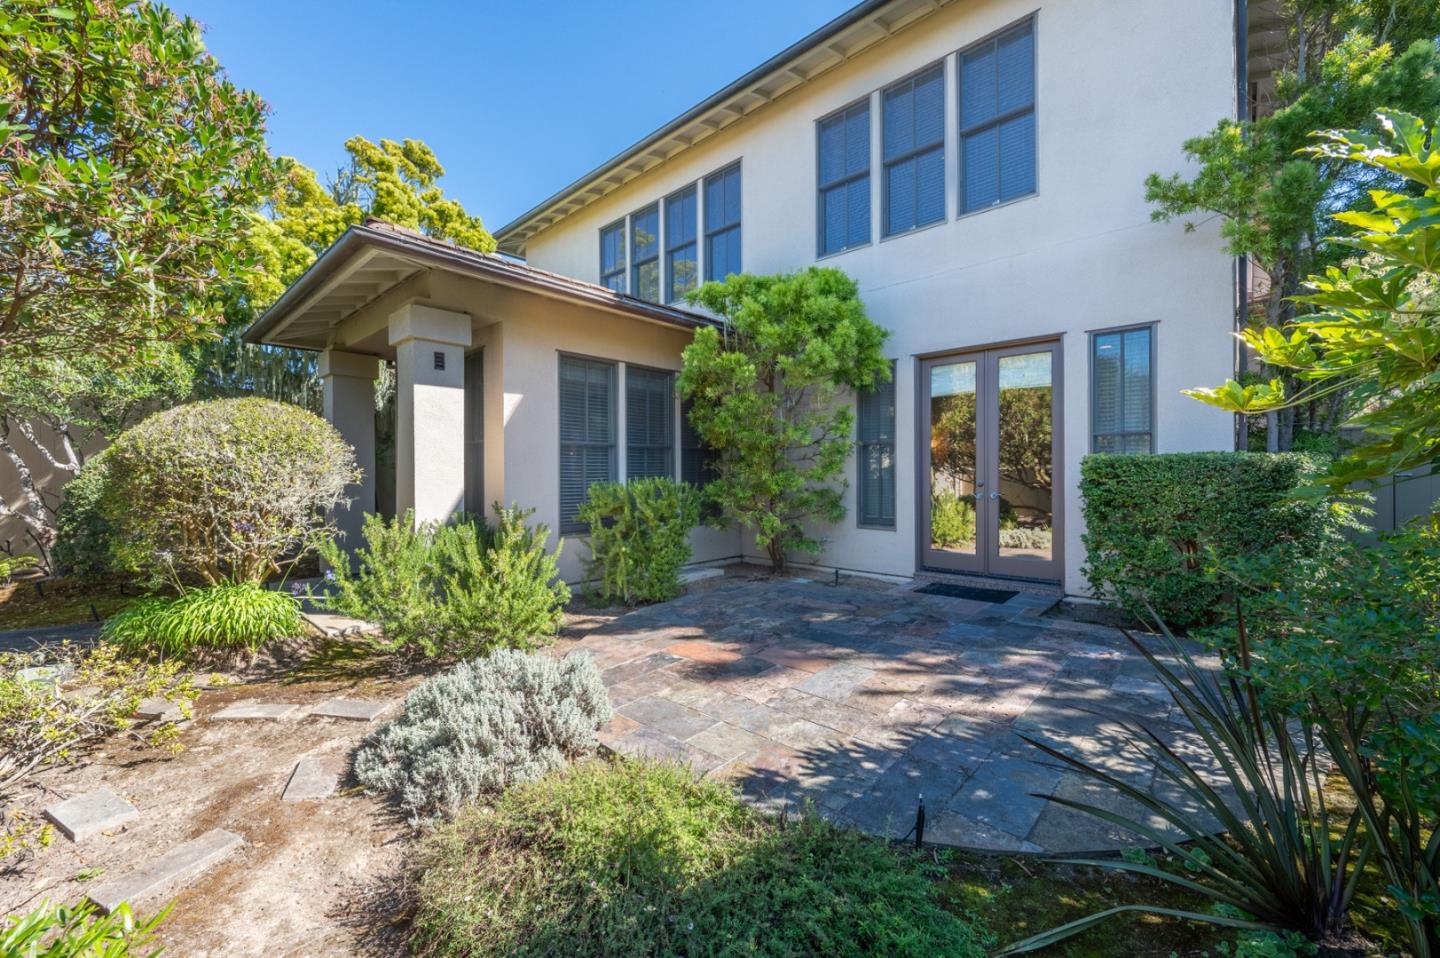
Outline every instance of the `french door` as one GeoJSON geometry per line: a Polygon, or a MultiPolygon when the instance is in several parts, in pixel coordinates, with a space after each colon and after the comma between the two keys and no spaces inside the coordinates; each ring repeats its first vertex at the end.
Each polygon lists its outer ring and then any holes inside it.
{"type": "Polygon", "coordinates": [[[920,465],[919,529],[921,565],[927,568],[1051,580],[1060,580],[1058,467],[1060,410],[1059,343],[1041,343],[953,354],[922,361],[920,381],[920,465]]]}

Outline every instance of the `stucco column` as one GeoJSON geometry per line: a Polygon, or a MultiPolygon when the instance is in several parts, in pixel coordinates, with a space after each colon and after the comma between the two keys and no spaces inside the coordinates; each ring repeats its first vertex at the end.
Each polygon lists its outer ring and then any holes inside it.
{"type": "Polygon", "coordinates": [[[389,319],[389,343],[396,348],[396,514],[413,509],[416,523],[447,519],[464,507],[464,425],[465,421],[464,352],[472,344],[470,315],[412,303],[394,312],[389,319]]]}
{"type": "Polygon", "coordinates": [[[364,515],[376,510],[375,382],[379,372],[379,361],[377,357],[326,349],[319,355],[318,372],[322,385],[324,418],[335,427],[345,441],[353,447],[357,464],[362,473],[359,481],[347,487],[348,507],[340,507],[332,518],[343,535],[342,544],[351,551],[362,545],[361,530],[364,515]]]}

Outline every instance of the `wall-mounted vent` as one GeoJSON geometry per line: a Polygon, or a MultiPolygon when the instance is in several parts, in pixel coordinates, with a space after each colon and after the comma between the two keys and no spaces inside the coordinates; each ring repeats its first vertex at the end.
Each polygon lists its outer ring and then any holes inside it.
{"type": "Polygon", "coordinates": [[[443,351],[435,351],[433,354],[433,359],[434,369],[438,371],[442,371],[446,369],[445,354],[443,351]]]}

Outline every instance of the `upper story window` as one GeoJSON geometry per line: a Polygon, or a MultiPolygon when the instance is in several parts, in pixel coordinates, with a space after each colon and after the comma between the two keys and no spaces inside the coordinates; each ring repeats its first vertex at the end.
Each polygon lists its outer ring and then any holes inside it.
{"type": "Polygon", "coordinates": [[[626,292],[625,222],[623,219],[602,229],[600,235],[600,280],[602,285],[616,292],[622,293],[626,292]]]}
{"type": "Polygon", "coordinates": [[[944,220],[946,213],[944,138],[944,66],[938,64],[887,89],[882,98],[884,233],[889,236],[944,220]]]}
{"type": "Polygon", "coordinates": [[[704,182],[705,266],[705,279],[720,282],[730,275],[741,272],[741,165],[737,163],[706,178],[704,182]]]}
{"type": "Polygon", "coordinates": [[[1034,20],[1029,20],[961,52],[959,59],[959,112],[961,177],[960,209],[962,213],[983,209],[1036,191],[1034,20]]]}
{"type": "Polygon", "coordinates": [[[691,185],[665,199],[666,302],[676,302],[698,285],[697,214],[696,186],[691,185]]]}
{"type": "Polygon", "coordinates": [[[659,242],[659,204],[651,205],[631,215],[631,255],[632,259],[630,288],[631,294],[641,299],[657,303],[660,299],[659,242]]]}
{"type": "Polygon", "coordinates": [[[866,244],[870,241],[870,114],[868,98],[820,122],[818,126],[819,234],[819,256],[866,244]]]}
{"type": "Polygon", "coordinates": [[[1150,453],[1154,446],[1153,421],[1154,390],[1153,386],[1154,326],[1146,326],[1096,332],[1091,335],[1091,405],[1092,451],[1111,453],[1150,453]]]}

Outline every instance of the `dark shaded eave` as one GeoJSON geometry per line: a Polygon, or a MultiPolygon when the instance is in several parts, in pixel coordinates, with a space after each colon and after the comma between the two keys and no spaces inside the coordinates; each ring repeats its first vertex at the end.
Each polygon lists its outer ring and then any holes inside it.
{"type": "Polygon", "coordinates": [[[814,49],[890,4],[895,0],[864,0],[775,55],[682,114],[604,162],[511,221],[493,234],[503,250],[511,235],[555,205],[671,135],[795,59],[814,49]]]}
{"type": "Polygon", "coordinates": [[[539,293],[645,320],[690,330],[715,323],[711,318],[682,309],[639,300],[601,286],[435,240],[413,232],[374,221],[349,227],[241,336],[246,343],[259,344],[270,342],[266,337],[302,303],[354,257],[367,248],[376,248],[403,256],[426,265],[539,293]]]}

